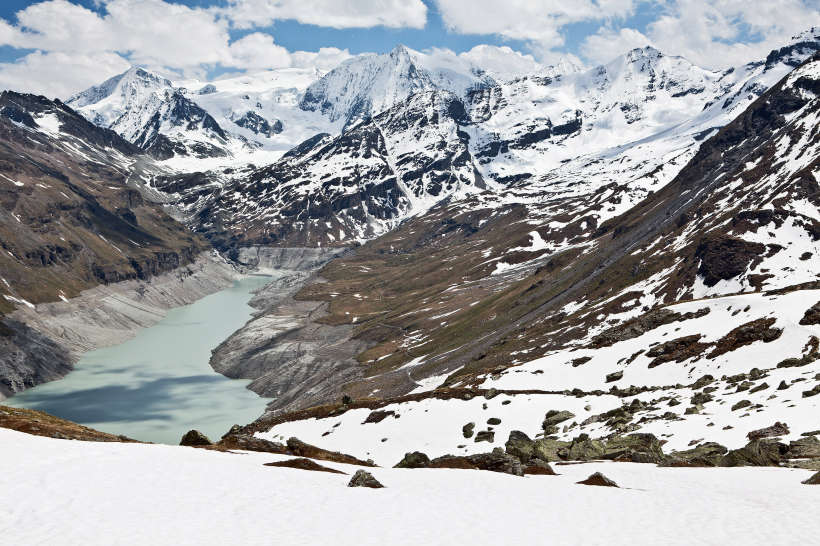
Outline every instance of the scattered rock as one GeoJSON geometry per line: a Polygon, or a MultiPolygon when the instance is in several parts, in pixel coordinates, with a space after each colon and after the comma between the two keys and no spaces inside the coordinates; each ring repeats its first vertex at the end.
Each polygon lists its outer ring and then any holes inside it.
{"type": "Polygon", "coordinates": [[[501,419],[494,417],[492,417],[487,420],[487,424],[490,425],[494,425],[492,426],[498,425],[502,422],[501,419]]]}
{"type": "Polygon", "coordinates": [[[680,362],[703,353],[711,344],[698,342],[703,337],[699,334],[695,334],[671,340],[656,346],[647,351],[646,356],[654,359],[647,365],[650,369],[656,367],[664,363],[673,361],[680,362]]]}
{"type": "Polygon", "coordinates": [[[745,399],[738,402],[731,407],[731,411],[735,411],[751,406],[751,402],[745,399]]]}
{"type": "Polygon", "coordinates": [[[518,458],[522,463],[526,464],[533,455],[533,453],[535,446],[533,441],[524,433],[520,431],[512,430],[505,445],[505,449],[507,453],[518,458]]]}
{"type": "Polygon", "coordinates": [[[799,322],[800,325],[816,325],[820,324],[820,302],[817,302],[811,307],[806,311],[804,315],[799,322]]]}
{"type": "Polygon", "coordinates": [[[398,418],[395,412],[391,410],[386,411],[384,410],[374,410],[367,417],[362,424],[374,423],[378,423],[380,422],[389,416],[393,416],[394,418],[398,418]]]}
{"type": "Polygon", "coordinates": [[[778,390],[785,390],[789,388],[789,386],[784,380],[782,381],[781,381],[778,387],[778,390]]]}
{"type": "Polygon", "coordinates": [[[474,433],[475,423],[471,422],[466,424],[462,427],[462,430],[464,438],[470,438],[472,437],[474,433]]]}
{"type": "Polygon", "coordinates": [[[212,445],[212,442],[204,434],[197,430],[190,430],[183,436],[180,442],[179,446],[205,446],[212,445]]]}
{"type": "Polygon", "coordinates": [[[600,348],[610,346],[618,342],[636,338],[651,330],[673,322],[687,320],[704,316],[710,312],[710,307],[705,307],[697,311],[680,314],[665,308],[657,309],[613,327],[593,337],[591,344],[591,348],[600,348]]]}
{"type": "Polygon", "coordinates": [[[481,442],[483,441],[491,443],[494,442],[494,431],[484,430],[477,433],[475,437],[475,442],[481,442]]]}
{"type": "Polygon", "coordinates": [[[556,410],[549,410],[546,414],[542,424],[542,428],[546,434],[553,434],[559,431],[557,425],[574,417],[575,417],[575,414],[569,411],[563,410],[560,411],[556,410]]]}
{"type": "Polygon", "coordinates": [[[500,448],[496,448],[492,452],[465,456],[459,456],[447,455],[433,459],[430,463],[430,468],[474,469],[505,473],[519,476],[523,476],[523,470],[520,462],[518,458],[506,453],[500,448]]]}
{"type": "Polygon", "coordinates": [[[523,468],[524,475],[557,475],[550,465],[546,462],[540,459],[535,458],[530,461],[528,465],[523,468]]]}
{"type": "Polygon", "coordinates": [[[623,371],[617,371],[606,375],[606,379],[605,377],[607,383],[617,381],[623,378],[623,371]]]}
{"type": "Polygon", "coordinates": [[[342,453],[329,451],[306,443],[292,437],[287,442],[288,454],[309,458],[362,466],[368,466],[372,467],[376,465],[370,461],[363,461],[355,457],[342,453]]]}
{"type": "Polygon", "coordinates": [[[774,317],[769,318],[761,318],[741,325],[732,330],[722,338],[715,342],[715,349],[707,357],[711,359],[755,342],[760,341],[767,343],[771,342],[779,338],[782,334],[783,330],[778,328],[771,328],[776,321],[774,317]]]}
{"type": "Polygon", "coordinates": [[[788,446],[773,440],[767,439],[758,439],[750,442],[742,448],[729,451],[720,461],[719,466],[724,467],[751,466],[779,466],[783,455],[788,452],[788,446]]]}
{"type": "Polygon", "coordinates": [[[714,442],[706,442],[688,450],[671,453],[658,465],[668,467],[714,467],[718,466],[723,457],[728,451],[726,447],[714,442]]]}
{"type": "Polygon", "coordinates": [[[416,452],[406,453],[402,460],[393,467],[396,468],[425,468],[430,466],[430,458],[425,454],[416,450],[416,452]]]}
{"type": "Polygon", "coordinates": [[[628,461],[640,463],[660,463],[664,458],[660,441],[653,434],[647,433],[637,433],[624,436],[616,436],[607,440],[605,446],[604,459],[608,459],[620,461],[628,461]]]}
{"type": "Polygon", "coordinates": [[[754,440],[762,438],[783,436],[789,434],[789,428],[785,423],[777,422],[775,424],[769,427],[751,431],[747,435],[748,440],[754,440]]]}
{"type": "Polygon", "coordinates": [[[817,384],[815,387],[810,390],[804,391],[803,391],[802,395],[804,398],[809,397],[816,396],[814,395],[820,394],[820,384],[817,384]]]}
{"type": "Polygon", "coordinates": [[[601,472],[596,472],[588,477],[587,479],[577,482],[579,484],[595,486],[615,487],[619,487],[616,483],[605,476],[601,472]]]}
{"type": "Polygon", "coordinates": [[[370,473],[363,470],[357,470],[356,472],[348,484],[348,487],[357,487],[380,488],[385,487],[373,477],[370,473]]]}
{"type": "Polygon", "coordinates": [[[605,452],[604,444],[599,440],[594,440],[590,438],[588,434],[579,434],[572,442],[566,452],[565,459],[583,461],[601,459],[605,452]]]}
{"type": "Polygon", "coordinates": [[[283,467],[314,471],[342,474],[346,474],[344,472],[320,465],[311,459],[303,458],[298,458],[268,463],[265,463],[264,466],[277,467],[283,467]]]}
{"type": "Polygon", "coordinates": [[[820,458],[820,441],[814,436],[809,436],[790,442],[788,454],[790,458],[820,458]]]}

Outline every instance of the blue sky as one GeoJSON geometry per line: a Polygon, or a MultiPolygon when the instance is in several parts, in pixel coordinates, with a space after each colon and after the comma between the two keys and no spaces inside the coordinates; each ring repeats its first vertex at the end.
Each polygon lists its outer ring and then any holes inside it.
{"type": "Polygon", "coordinates": [[[401,43],[418,50],[443,48],[481,62],[492,62],[529,69],[567,57],[586,66],[604,62],[634,47],[651,45],[709,68],[723,68],[763,57],[772,48],[784,44],[792,35],[820,22],[817,0],[538,0],[189,0],[4,0],[0,6],[0,87],[22,88],[61,96],[106,78],[134,63],[174,76],[211,78],[223,74],[291,66],[314,66],[325,71],[350,56],[366,52],[384,53],[401,43]]]}

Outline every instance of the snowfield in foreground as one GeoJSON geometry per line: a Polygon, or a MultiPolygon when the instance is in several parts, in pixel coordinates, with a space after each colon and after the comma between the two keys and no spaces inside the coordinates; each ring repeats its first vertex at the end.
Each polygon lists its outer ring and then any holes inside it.
{"type": "MultiPolygon", "coordinates": [[[[372,469],[373,475],[387,487],[381,490],[347,488],[348,476],[262,466],[288,457],[259,453],[221,453],[171,446],[82,442],[51,439],[0,429],[0,490],[0,532],[4,544],[153,544],[318,544],[341,543],[374,544],[693,544],[812,544],[820,532],[820,520],[813,509],[820,501],[820,487],[801,485],[811,471],[776,468],[660,468],[645,463],[588,463],[554,467],[560,475],[519,477],[483,471],[432,469],[372,469]],[[598,470],[620,485],[619,489],[575,484],[598,470]]],[[[353,474],[357,468],[321,461],[325,465],[353,474]]]]}

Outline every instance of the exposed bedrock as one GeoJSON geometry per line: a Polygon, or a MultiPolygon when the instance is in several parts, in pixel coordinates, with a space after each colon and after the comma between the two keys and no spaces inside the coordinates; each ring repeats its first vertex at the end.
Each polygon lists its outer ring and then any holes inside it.
{"type": "Polygon", "coordinates": [[[314,273],[321,265],[345,249],[261,248],[240,249],[238,261],[259,271],[274,274],[274,280],[255,295],[250,304],[260,310],[257,316],[217,347],[212,354],[211,365],[216,371],[232,378],[252,379],[249,389],[263,396],[274,398],[269,407],[269,412],[299,409],[340,398],[342,385],[362,377],[362,369],[355,357],[368,346],[365,341],[352,339],[353,327],[322,324],[319,319],[326,314],[327,302],[301,301],[293,297],[306,282],[317,280],[314,273]]]}

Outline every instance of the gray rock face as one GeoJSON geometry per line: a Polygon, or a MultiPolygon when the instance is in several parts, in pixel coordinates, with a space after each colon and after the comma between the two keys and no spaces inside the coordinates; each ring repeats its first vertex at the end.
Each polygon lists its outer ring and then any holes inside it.
{"type": "Polygon", "coordinates": [[[347,486],[350,487],[384,488],[384,486],[369,473],[363,470],[358,470],[351,479],[347,486]]]}
{"type": "Polygon", "coordinates": [[[343,385],[362,376],[361,367],[355,357],[368,346],[366,341],[352,339],[353,326],[349,325],[331,326],[316,321],[325,313],[327,303],[297,300],[292,297],[311,278],[314,271],[345,249],[248,247],[238,250],[237,261],[257,272],[274,275],[274,280],[253,297],[249,304],[260,310],[258,315],[216,348],[210,362],[214,370],[228,377],[253,380],[249,388],[262,396],[275,398],[268,407],[269,416],[281,411],[300,409],[337,400],[344,394],[341,390],[343,385]]]}
{"type": "Polygon", "coordinates": [[[33,386],[63,377],[73,369],[73,362],[69,353],[65,348],[20,321],[5,319],[0,325],[0,396],[0,400],[33,386]]]}

